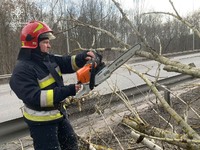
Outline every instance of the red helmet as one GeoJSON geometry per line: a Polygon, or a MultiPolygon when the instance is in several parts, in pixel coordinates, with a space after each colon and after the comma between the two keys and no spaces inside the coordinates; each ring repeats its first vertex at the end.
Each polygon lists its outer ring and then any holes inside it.
{"type": "Polygon", "coordinates": [[[53,32],[50,28],[49,26],[42,22],[38,21],[32,21],[28,23],[23,27],[23,28],[21,32],[20,38],[22,43],[22,48],[33,48],[33,49],[37,47],[38,45],[38,39],[41,34],[48,33],[46,38],[53,39],[55,39],[55,36],[51,33],[53,32]]]}

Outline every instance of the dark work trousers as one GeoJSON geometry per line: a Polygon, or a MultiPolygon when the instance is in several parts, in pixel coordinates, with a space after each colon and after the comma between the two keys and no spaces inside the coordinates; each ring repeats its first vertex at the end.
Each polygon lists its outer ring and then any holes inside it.
{"type": "Polygon", "coordinates": [[[30,133],[30,134],[33,139],[34,149],[37,150],[78,150],[77,140],[76,135],[68,119],[64,118],[62,118],[64,119],[56,123],[52,123],[43,125],[29,125],[30,133]]]}

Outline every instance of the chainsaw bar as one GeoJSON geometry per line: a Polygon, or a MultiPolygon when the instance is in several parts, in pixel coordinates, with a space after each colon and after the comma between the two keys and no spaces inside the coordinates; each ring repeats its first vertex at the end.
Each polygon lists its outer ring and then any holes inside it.
{"type": "Polygon", "coordinates": [[[109,78],[112,73],[122,65],[128,61],[135,53],[137,51],[141,49],[141,44],[136,44],[138,45],[135,45],[131,48],[125,52],[120,56],[116,59],[110,64],[107,66],[106,66],[100,71],[96,74],[95,79],[95,86],[99,85],[101,83],[107,79],[108,78],[109,78]]]}

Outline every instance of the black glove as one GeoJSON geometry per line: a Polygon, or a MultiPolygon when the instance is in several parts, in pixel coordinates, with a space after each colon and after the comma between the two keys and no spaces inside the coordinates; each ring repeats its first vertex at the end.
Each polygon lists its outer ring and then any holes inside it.
{"type": "Polygon", "coordinates": [[[88,50],[86,51],[84,51],[76,55],[75,61],[77,66],[80,68],[84,66],[86,63],[87,62],[86,57],[90,56],[86,54],[88,53],[86,52],[90,52],[88,50]]]}
{"type": "Polygon", "coordinates": [[[55,87],[54,90],[54,105],[56,105],[60,103],[62,101],[67,97],[70,96],[74,96],[76,95],[76,91],[75,84],[70,84],[65,86],[59,87],[55,87]]]}

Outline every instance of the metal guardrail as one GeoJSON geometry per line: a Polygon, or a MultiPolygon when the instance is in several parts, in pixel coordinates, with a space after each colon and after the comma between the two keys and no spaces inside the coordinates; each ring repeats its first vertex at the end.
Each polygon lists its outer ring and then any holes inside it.
{"type": "MultiPolygon", "coordinates": [[[[25,136],[29,133],[27,125],[24,123],[23,118],[16,118],[16,119],[0,123],[0,144],[1,144],[20,138],[25,136]]],[[[91,114],[96,110],[92,111],[88,111],[93,109],[95,104],[98,101],[94,99],[90,99],[88,100],[87,101],[87,105],[84,105],[83,103],[82,108],[84,110],[80,112],[72,106],[69,107],[70,117],[73,121],[73,119],[76,115],[76,120],[78,115],[78,117],[81,117],[87,113],[91,114]]],[[[177,75],[172,77],[158,81],[159,83],[168,87],[171,87],[175,85],[179,84],[184,81],[188,81],[193,79],[194,78],[188,75],[177,75]]],[[[148,91],[149,91],[149,87],[145,84],[142,85],[123,90],[124,93],[129,97],[134,97],[141,96],[141,93],[148,91]]],[[[106,99],[111,96],[112,93],[102,96],[106,99]]],[[[112,102],[115,102],[115,100],[112,100],[112,102]]],[[[102,103],[106,103],[108,101],[106,101],[102,103]]],[[[162,87],[161,90],[163,90],[162,87]]]]}
{"type": "Polygon", "coordinates": [[[24,118],[16,118],[16,119],[1,123],[0,124],[0,144],[4,144],[3,143],[17,139],[18,139],[25,136],[29,134],[28,128],[23,119],[24,118]]]}
{"type": "Polygon", "coordinates": [[[4,75],[0,75],[0,79],[5,79],[10,78],[12,74],[2,74],[4,75]]]}

